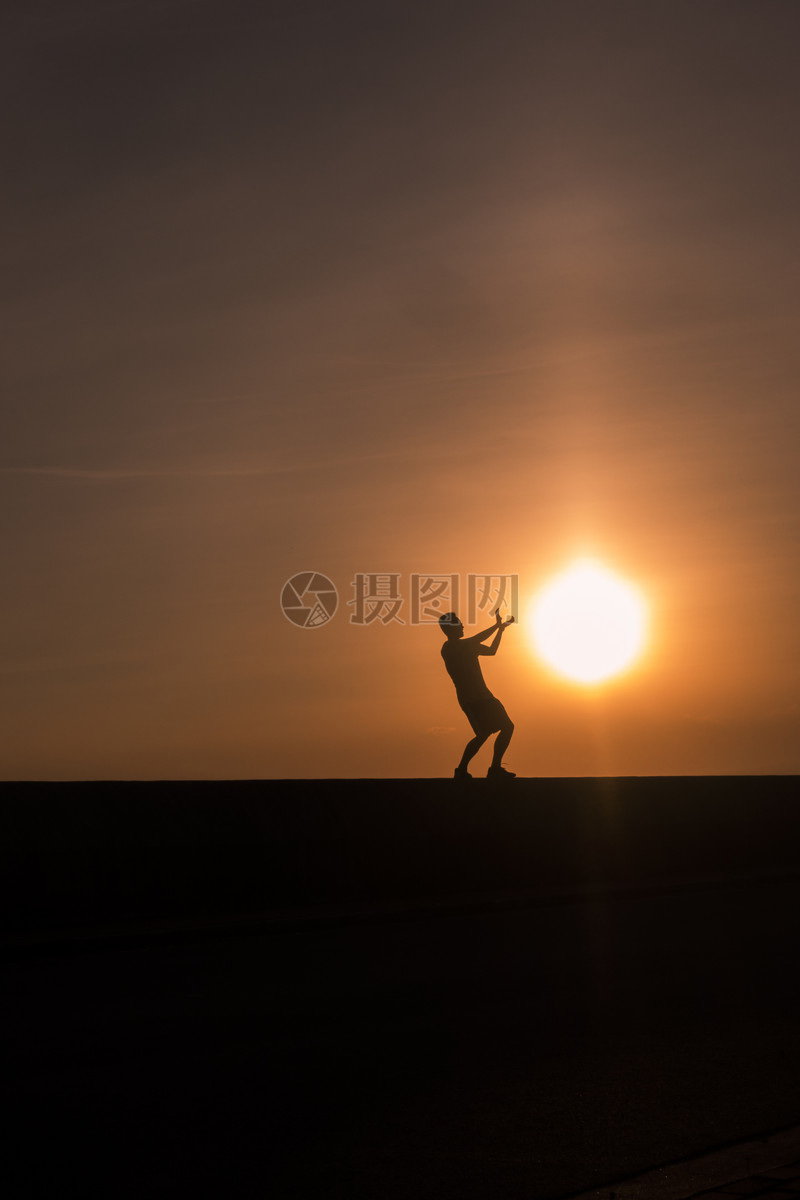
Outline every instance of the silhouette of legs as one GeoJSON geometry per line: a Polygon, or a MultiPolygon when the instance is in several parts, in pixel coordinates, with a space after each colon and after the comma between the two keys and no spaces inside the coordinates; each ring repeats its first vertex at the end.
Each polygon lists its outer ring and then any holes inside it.
{"type": "Polygon", "coordinates": [[[458,774],[465,772],[470,761],[475,755],[487,739],[489,734],[477,735],[470,740],[465,748],[462,758],[456,770],[458,774]]]}
{"type": "MultiPolygon", "coordinates": [[[[498,773],[501,766],[501,760],[510,742],[514,729],[514,723],[506,717],[498,732],[494,745],[490,771],[498,773]]],[[[455,773],[456,777],[464,777],[467,771],[468,764],[477,753],[490,735],[491,734],[476,734],[467,744],[455,773]]]]}
{"type": "Polygon", "coordinates": [[[497,768],[501,766],[502,757],[508,746],[512,735],[514,731],[514,723],[508,719],[501,727],[494,745],[492,761],[490,769],[497,768]]]}

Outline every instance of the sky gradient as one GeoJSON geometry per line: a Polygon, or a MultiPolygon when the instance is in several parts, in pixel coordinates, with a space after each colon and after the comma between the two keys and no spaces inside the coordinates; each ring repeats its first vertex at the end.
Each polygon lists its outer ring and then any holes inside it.
{"type": "Polygon", "coordinates": [[[506,762],[522,776],[800,772],[800,367],[798,267],[798,8],[778,0],[638,3],[212,3],[188,1],[12,4],[2,48],[4,381],[0,475],[3,558],[0,697],[2,778],[201,778],[450,775],[470,732],[439,658],[440,632],[431,626],[349,622],[356,573],[518,573],[521,617],[484,673],[517,724],[506,762]],[[639,585],[651,602],[650,648],[635,670],[591,691],[556,679],[534,656],[524,618],[531,596],[555,571],[588,552],[639,585]],[[337,615],[320,629],[296,629],[279,610],[282,584],[303,569],[326,573],[341,594],[337,615]]]}

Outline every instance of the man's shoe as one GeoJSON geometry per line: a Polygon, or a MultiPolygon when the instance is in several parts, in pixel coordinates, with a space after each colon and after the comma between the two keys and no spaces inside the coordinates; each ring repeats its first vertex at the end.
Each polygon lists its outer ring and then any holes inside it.
{"type": "Polygon", "coordinates": [[[501,766],[490,766],[490,767],[487,773],[487,779],[495,781],[508,780],[516,778],[516,774],[507,770],[501,766]]]}
{"type": "Polygon", "coordinates": [[[453,779],[457,781],[467,781],[472,780],[471,774],[464,768],[455,768],[453,779]]]}

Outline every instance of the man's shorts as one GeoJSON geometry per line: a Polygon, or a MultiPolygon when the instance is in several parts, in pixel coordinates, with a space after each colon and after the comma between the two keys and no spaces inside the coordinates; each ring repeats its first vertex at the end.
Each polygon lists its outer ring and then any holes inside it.
{"type": "Polygon", "coordinates": [[[486,736],[499,730],[503,724],[510,721],[507,712],[501,702],[495,697],[487,692],[486,696],[467,701],[459,701],[476,736],[486,736]]]}

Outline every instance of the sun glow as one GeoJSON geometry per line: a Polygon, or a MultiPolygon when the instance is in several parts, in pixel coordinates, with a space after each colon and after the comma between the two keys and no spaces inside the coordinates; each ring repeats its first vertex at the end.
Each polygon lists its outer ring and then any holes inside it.
{"type": "Polygon", "coordinates": [[[531,614],[532,641],[536,652],[545,663],[560,675],[582,684],[595,684],[620,673],[633,664],[644,647],[647,623],[646,605],[638,589],[594,560],[582,558],[547,583],[534,599],[531,614]]]}

